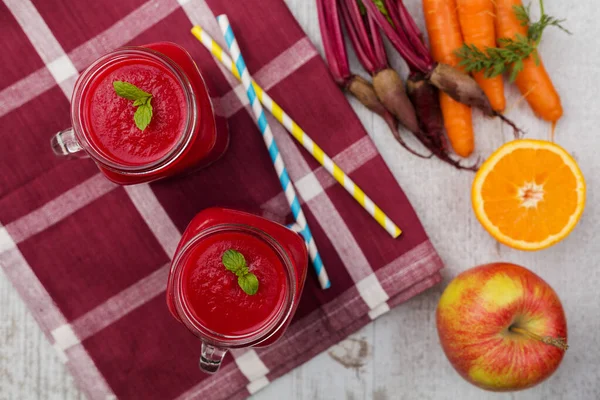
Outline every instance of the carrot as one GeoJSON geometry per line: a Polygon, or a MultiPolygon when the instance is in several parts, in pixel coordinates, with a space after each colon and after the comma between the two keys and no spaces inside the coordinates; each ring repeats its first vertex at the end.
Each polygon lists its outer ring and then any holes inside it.
{"type": "Polygon", "coordinates": [[[472,113],[469,107],[453,99],[448,95],[442,92],[440,95],[440,104],[444,118],[444,126],[454,152],[461,157],[467,157],[474,151],[474,135],[472,123],[472,113]]]}
{"type": "MultiPolygon", "coordinates": [[[[563,111],[560,98],[549,76],[540,59],[537,65],[534,57],[530,56],[523,60],[523,69],[517,74],[515,82],[520,91],[536,114],[543,119],[554,123],[561,118],[563,111]]],[[[517,34],[527,36],[527,26],[522,26],[514,11],[514,6],[522,6],[521,0],[496,0],[496,29],[498,38],[515,38],[517,34]]]]}
{"type": "MultiPolygon", "coordinates": [[[[483,48],[489,48],[496,47],[496,39],[493,0],[456,0],[458,8],[458,14],[461,30],[465,43],[483,48]]],[[[475,72],[473,77],[483,90],[487,96],[494,110],[501,112],[504,110],[506,104],[504,94],[504,88],[503,79],[501,75],[491,78],[486,78],[484,72],[475,72]]]]}
{"type": "MultiPolygon", "coordinates": [[[[429,34],[431,52],[435,61],[457,67],[459,62],[458,57],[454,54],[463,44],[463,40],[456,11],[457,7],[456,0],[422,0],[427,30],[429,34]]],[[[442,91],[440,95],[440,103],[444,119],[444,125],[451,144],[455,152],[462,157],[467,157],[472,153],[474,146],[474,138],[471,113],[470,107],[456,101],[442,91]]]]}

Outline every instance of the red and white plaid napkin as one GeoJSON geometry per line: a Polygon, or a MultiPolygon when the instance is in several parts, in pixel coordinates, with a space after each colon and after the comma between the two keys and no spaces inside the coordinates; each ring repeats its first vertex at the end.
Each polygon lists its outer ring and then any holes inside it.
{"type": "Polygon", "coordinates": [[[246,397],[394,307],[439,282],[441,263],[412,208],[342,94],[328,74],[325,64],[281,0],[160,0],[79,1],[7,0],[0,4],[0,125],[3,145],[0,150],[0,264],[90,400],[114,396],[125,399],[234,399],[246,397]],[[228,13],[253,76],[405,232],[395,241],[272,119],[271,124],[291,176],[304,203],[304,209],[332,282],[332,289],[322,291],[311,269],[299,309],[284,338],[271,347],[228,354],[222,369],[214,376],[203,375],[197,367],[201,343],[169,315],[164,298],[168,265],[183,230],[198,210],[215,205],[247,210],[283,223],[290,222],[289,208],[240,86],[225,73],[189,32],[192,24],[200,24],[216,38],[221,37],[213,16],[228,13]],[[119,187],[105,179],[90,160],[69,161],[55,158],[48,145],[51,134],[70,125],[69,100],[77,74],[100,55],[117,47],[166,40],[176,42],[188,49],[206,76],[210,77],[210,90],[221,115],[229,119],[232,143],[225,157],[209,168],[187,176],[146,185],[119,187]]]}

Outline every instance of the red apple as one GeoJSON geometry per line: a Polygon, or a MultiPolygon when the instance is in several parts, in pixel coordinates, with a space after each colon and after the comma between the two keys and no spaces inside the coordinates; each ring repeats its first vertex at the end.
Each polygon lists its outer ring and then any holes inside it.
{"type": "Polygon", "coordinates": [[[437,326],[439,336],[444,352],[455,369],[468,381],[484,389],[495,391],[519,390],[534,386],[550,376],[558,367],[567,348],[567,328],[565,316],[560,300],[552,288],[536,274],[520,266],[507,263],[494,263],[473,268],[458,275],[447,287],[441,297],[437,310],[437,326]]]}

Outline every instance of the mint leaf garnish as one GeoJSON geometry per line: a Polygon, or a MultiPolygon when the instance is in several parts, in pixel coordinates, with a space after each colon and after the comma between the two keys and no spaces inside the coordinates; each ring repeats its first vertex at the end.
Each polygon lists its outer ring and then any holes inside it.
{"type": "Polygon", "coordinates": [[[258,291],[258,287],[259,283],[257,277],[251,273],[246,274],[238,277],[238,283],[242,290],[249,295],[254,295],[258,291]]]}
{"type": "Polygon", "coordinates": [[[230,248],[229,250],[225,251],[222,257],[222,261],[224,265],[228,270],[237,274],[240,269],[246,266],[246,262],[244,256],[239,252],[230,248]]]}
{"type": "Polygon", "coordinates": [[[151,97],[152,95],[140,89],[136,86],[130,83],[122,81],[114,81],[113,86],[115,91],[119,96],[133,101],[144,98],[151,97]]]}
{"type": "Polygon", "coordinates": [[[117,95],[126,99],[134,101],[133,106],[138,107],[134,115],[134,121],[137,127],[142,131],[146,129],[152,119],[153,113],[152,105],[151,104],[152,94],[144,91],[131,83],[120,81],[113,81],[113,87],[117,95]]]}
{"type": "Polygon", "coordinates": [[[222,256],[222,262],[226,269],[234,273],[238,278],[238,283],[242,290],[249,295],[253,295],[257,293],[259,284],[257,277],[252,273],[249,272],[244,256],[239,252],[230,248],[224,252],[222,256]]]}
{"type": "MultiPolygon", "coordinates": [[[[134,120],[136,125],[139,129],[143,131],[149,124],[151,120],[153,113],[151,102],[151,98],[148,98],[147,103],[139,105],[134,115],[134,120]]],[[[134,104],[135,106],[135,101],[134,104]]]]}

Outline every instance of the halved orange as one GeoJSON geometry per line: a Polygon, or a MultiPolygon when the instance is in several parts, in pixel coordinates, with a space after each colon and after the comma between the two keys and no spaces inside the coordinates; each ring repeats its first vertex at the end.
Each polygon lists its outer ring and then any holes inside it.
{"type": "Polygon", "coordinates": [[[472,186],[472,204],[477,217],[485,229],[498,241],[513,248],[532,251],[549,247],[566,237],[573,229],[580,218],[584,208],[586,192],[584,177],[574,159],[561,147],[551,142],[527,139],[509,142],[498,149],[479,169],[472,186]]]}

